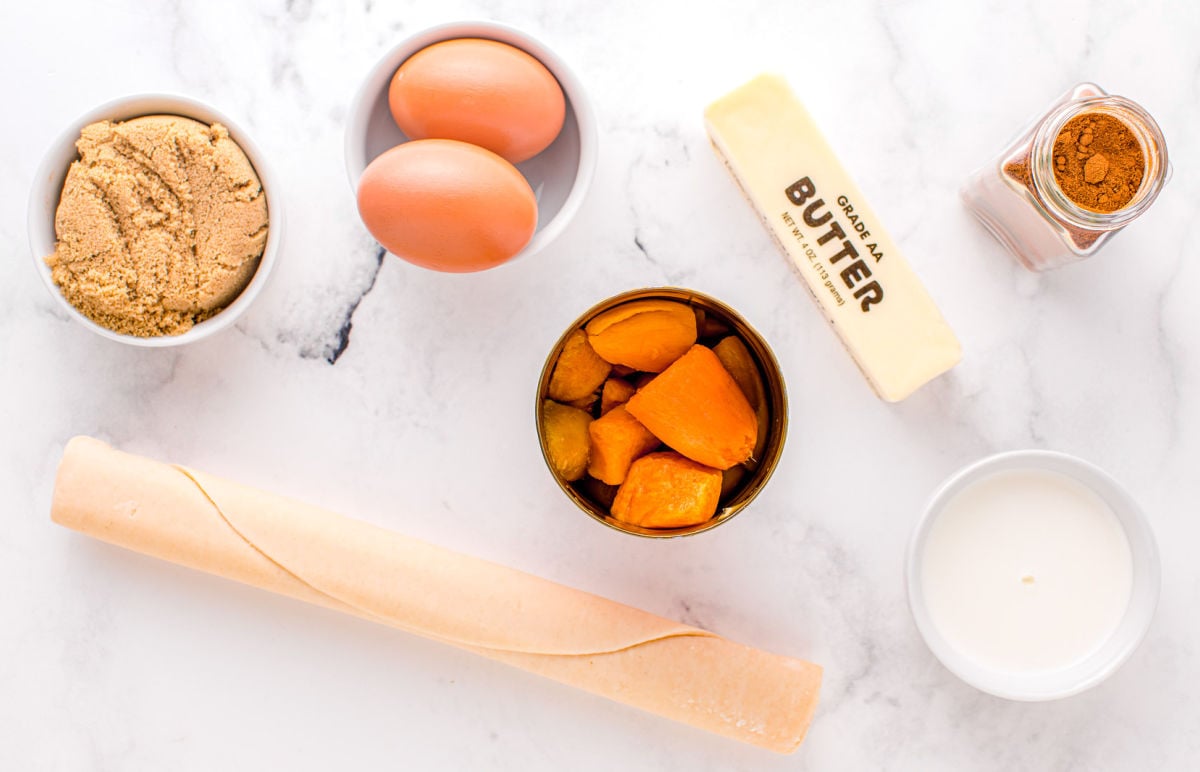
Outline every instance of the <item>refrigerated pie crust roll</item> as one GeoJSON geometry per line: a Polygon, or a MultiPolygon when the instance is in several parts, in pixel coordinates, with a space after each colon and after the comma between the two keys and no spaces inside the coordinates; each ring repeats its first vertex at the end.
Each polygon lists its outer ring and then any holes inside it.
{"type": "Polygon", "coordinates": [[[818,665],[741,645],[711,633],[487,561],[457,553],[312,506],[185,468],[118,451],[95,439],[77,436],[68,443],[57,475],[51,518],[61,525],[126,548],[438,640],[693,726],[780,752],[793,752],[803,740],[815,709],[822,671],[818,665]]]}

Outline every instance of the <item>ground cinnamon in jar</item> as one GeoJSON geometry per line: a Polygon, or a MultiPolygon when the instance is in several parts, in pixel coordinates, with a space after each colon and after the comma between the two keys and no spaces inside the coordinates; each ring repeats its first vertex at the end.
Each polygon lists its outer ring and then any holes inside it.
{"type": "Polygon", "coordinates": [[[1058,133],[1053,148],[1055,181],[1064,194],[1078,206],[1095,212],[1110,213],[1125,207],[1138,191],[1145,173],[1145,160],[1140,142],[1130,128],[1118,118],[1099,112],[1084,112],[1070,119],[1058,133]]]}
{"type": "Polygon", "coordinates": [[[961,195],[968,208],[1025,267],[1038,272],[1057,268],[1091,257],[1116,234],[1147,211],[1169,178],[1170,171],[1165,140],[1157,123],[1143,107],[1123,97],[1109,94],[1095,84],[1083,82],[1070,89],[1033,121],[1001,153],[994,163],[986,165],[970,175],[961,195]]]}
{"type": "MultiPolygon", "coordinates": [[[[1005,164],[1004,171],[1008,176],[1036,196],[1036,188],[1033,182],[1029,152],[1027,151],[1019,157],[1005,164]]],[[[1063,229],[1073,245],[1079,249],[1088,249],[1098,241],[1104,232],[1097,230],[1090,230],[1078,227],[1062,221],[1060,217],[1055,217],[1056,221],[1063,229]]]]}

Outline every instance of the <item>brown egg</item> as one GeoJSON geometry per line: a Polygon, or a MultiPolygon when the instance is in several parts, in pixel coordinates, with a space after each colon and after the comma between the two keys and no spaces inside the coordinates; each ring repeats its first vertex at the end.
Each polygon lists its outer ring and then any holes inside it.
{"type": "Polygon", "coordinates": [[[394,119],[403,132],[412,139],[437,138],[455,139],[485,147],[515,164],[529,159],[549,146],[561,131],[565,114],[565,99],[559,83],[540,61],[520,49],[497,41],[478,39],[455,39],[428,46],[407,59],[394,75],[389,90],[389,104],[394,119]]]}
{"type": "Polygon", "coordinates": [[[537,225],[537,203],[530,185],[515,167],[489,150],[456,140],[431,139],[410,141],[387,151],[370,163],[359,181],[357,196],[359,213],[368,230],[388,251],[412,263],[430,269],[449,272],[474,272],[494,267],[516,256],[532,238],[537,225]]]}

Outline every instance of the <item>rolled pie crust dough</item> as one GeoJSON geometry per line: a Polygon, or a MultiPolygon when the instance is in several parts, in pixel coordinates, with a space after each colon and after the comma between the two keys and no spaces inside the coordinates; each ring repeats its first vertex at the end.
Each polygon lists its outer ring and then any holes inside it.
{"type": "Polygon", "coordinates": [[[94,438],[77,437],[68,442],[55,484],[51,518],[61,525],[126,548],[438,640],[668,718],[786,754],[802,742],[815,709],[822,670],[813,663],[756,650],[695,628],[490,562],[457,553],[324,510],[188,469],[121,452],[94,438]]]}

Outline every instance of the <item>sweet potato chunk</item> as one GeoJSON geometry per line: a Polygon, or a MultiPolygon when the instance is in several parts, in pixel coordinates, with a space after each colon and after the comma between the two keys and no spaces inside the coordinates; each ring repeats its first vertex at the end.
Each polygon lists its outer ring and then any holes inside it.
{"type": "Polygon", "coordinates": [[[696,317],[690,306],[679,302],[660,300],[641,300],[623,304],[602,313],[590,321],[585,328],[588,339],[594,351],[605,360],[615,365],[624,365],[642,371],[659,373],[691,347],[697,339],[696,317]]]}
{"type": "Polygon", "coordinates": [[[592,422],[588,428],[591,444],[591,453],[587,468],[588,475],[610,485],[618,485],[623,482],[631,464],[634,460],[657,447],[661,442],[627,411],[623,405],[619,405],[601,417],[592,422]]]}
{"type": "Polygon", "coordinates": [[[541,417],[546,450],[552,468],[559,477],[568,482],[579,480],[587,469],[590,452],[589,426],[593,418],[585,411],[546,399],[543,404],[541,417]]]}
{"type": "Polygon", "coordinates": [[[587,334],[580,330],[575,330],[567,339],[552,372],[548,388],[548,396],[554,400],[566,403],[573,403],[586,398],[598,389],[607,377],[611,369],[611,365],[597,354],[589,343],[587,334]]]}
{"type": "Polygon", "coordinates": [[[634,386],[626,381],[618,378],[609,378],[604,384],[601,394],[601,417],[617,406],[623,404],[637,391],[634,386]]]}
{"type": "Polygon", "coordinates": [[[618,491],[611,510],[613,517],[624,522],[648,528],[675,528],[700,524],[710,519],[716,511],[719,502],[722,478],[720,471],[695,462],[674,452],[658,452],[644,456],[633,463],[625,480],[618,491]]]}
{"type": "Polygon", "coordinates": [[[599,392],[593,392],[582,398],[565,403],[571,406],[592,414],[595,405],[599,398],[599,392]]]}
{"type": "Polygon", "coordinates": [[[713,351],[702,345],[693,345],[686,353],[635,394],[625,406],[629,413],[672,449],[701,464],[723,470],[752,457],[758,432],[758,420],[746,397],[713,351]]]}
{"type": "Polygon", "coordinates": [[[723,339],[713,347],[713,351],[740,388],[755,411],[758,427],[753,459],[760,459],[766,444],[766,435],[769,423],[769,416],[767,400],[764,384],[757,365],[742,340],[734,336],[730,336],[723,339]]]}
{"type": "Polygon", "coordinates": [[[661,299],[642,299],[629,301],[608,309],[591,319],[585,327],[588,335],[596,335],[604,332],[610,327],[625,321],[640,314],[652,311],[661,311],[681,316],[688,315],[695,317],[691,307],[678,301],[661,299]]]}
{"type": "Polygon", "coordinates": [[[743,342],[735,336],[729,336],[724,338],[713,347],[713,351],[747,398],[753,408],[756,408],[764,402],[764,388],[757,366],[743,342]]]}

